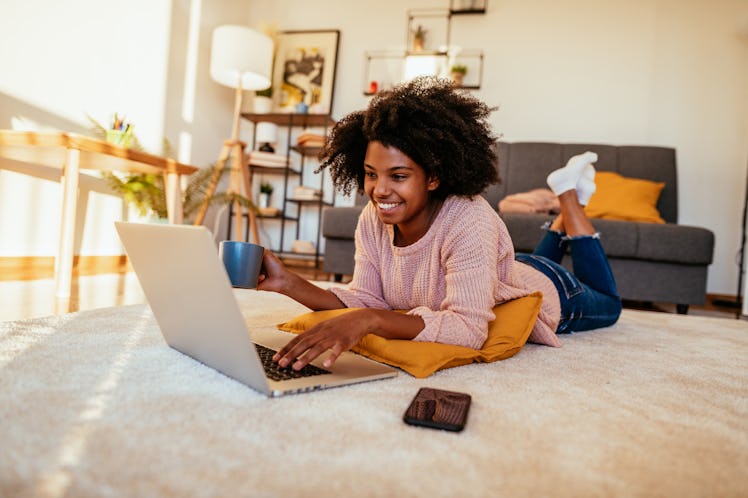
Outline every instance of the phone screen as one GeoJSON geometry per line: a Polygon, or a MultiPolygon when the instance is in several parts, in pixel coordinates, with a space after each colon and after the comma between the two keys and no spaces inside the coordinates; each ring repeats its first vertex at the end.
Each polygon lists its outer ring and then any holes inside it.
{"type": "Polygon", "coordinates": [[[472,398],[469,394],[430,388],[421,388],[411,402],[404,416],[404,421],[409,424],[452,431],[460,431],[464,428],[472,398]]]}

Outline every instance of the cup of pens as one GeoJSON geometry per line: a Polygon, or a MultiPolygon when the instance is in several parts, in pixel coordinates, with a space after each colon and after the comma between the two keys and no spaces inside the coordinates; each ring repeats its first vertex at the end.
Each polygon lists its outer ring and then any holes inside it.
{"type": "Polygon", "coordinates": [[[132,135],[131,131],[121,130],[106,130],[106,141],[115,145],[121,146],[126,148],[130,146],[132,141],[132,135]]]}
{"type": "Polygon", "coordinates": [[[132,125],[119,118],[115,115],[111,129],[106,130],[106,142],[126,148],[131,146],[133,138],[132,125]]]}

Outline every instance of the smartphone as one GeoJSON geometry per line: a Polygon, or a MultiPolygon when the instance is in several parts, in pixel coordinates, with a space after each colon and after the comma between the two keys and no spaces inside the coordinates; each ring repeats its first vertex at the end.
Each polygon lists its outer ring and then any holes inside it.
{"type": "Polygon", "coordinates": [[[421,388],[412,400],[403,417],[406,423],[413,425],[458,432],[464,428],[472,398],[469,394],[430,388],[421,388]]]}

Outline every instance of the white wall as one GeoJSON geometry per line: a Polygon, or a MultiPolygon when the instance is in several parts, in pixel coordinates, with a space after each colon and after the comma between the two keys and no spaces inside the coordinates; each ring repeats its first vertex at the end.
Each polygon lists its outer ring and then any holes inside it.
{"type": "MultiPolygon", "coordinates": [[[[209,80],[210,36],[217,25],[242,22],[247,2],[230,0],[134,0],[126,3],[91,0],[13,0],[0,3],[0,110],[0,128],[55,129],[90,134],[89,115],[105,125],[115,112],[126,115],[146,150],[159,154],[164,136],[179,153],[179,159],[202,168],[216,160],[224,139],[230,136],[234,92],[209,80]]],[[[0,256],[54,255],[58,244],[60,194],[59,171],[6,162],[0,165],[0,256]]],[[[83,177],[78,214],[79,229],[76,238],[76,253],[87,255],[122,254],[122,250],[111,222],[128,216],[119,197],[113,196],[101,178],[83,177]]]]}
{"type": "MultiPolygon", "coordinates": [[[[105,123],[114,112],[125,113],[135,123],[138,134],[149,147],[162,134],[168,34],[169,2],[138,0],[123,8],[92,0],[65,2],[30,0],[3,2],[0,6],[0,65],[2,69],[0,80],[0,128],[57,128],[73,131],[83,131],[89,126],[86,113],[105,123]],[[149,16],[140,16],[140,10],[149,10],[149,16]]],[[[59,227],[60,186],[57,182],[58,173],[47,170],[44,174],[13,164],[14,172],[0,170],[0,256],[54,255],[59,227]]],[[[104,236],[112,220],[122,216],[122,203],[108,194],[102,181],[83,179],[79,216],[89,220],[77,234],[77,245],[81,251],[96,254],[117,254],[121,252],[116,238],[104,236]]]]}
{"type": "MultiPolygon", "coordinates": [[[[735,294],[737,282],[735,255],[738,249],[748,154],[748,1],[732,0],[489,0],[487,14],[453,19],[453,42],[467,48],[482,48],[485,53],[485,78],[478,96],[501,109],[491,118],[496,131],[509,141],[528,140],[658,145],[676,147],[679,166],[680,223],[707,227],[716,233],[715,261],[710,268],[708,292],[735,294]]],[[[333,114],[336,118],[366,105],[367,99],[361,94],[365,50],[405,49],[406,11],[413,8],[447,8],[448,0],[359,0],[354,2],[278,0],[250,3],[250,25],[263,21],[276,21],[280,29],[341,29],[341,39],[333,114]]]]}
{"type": "MultiPolygon", "coordinates": [[[[737,275],[735,256],[738,249],[748,153],[748,2],[738,0],[489,0],[487,15],[454,19],[453,41],[467,48],[482,48],[485,53],[485,76],[479,97],[502,108],[492,117],[493,126],[507,140],[579,141],[673,146],[677,149],[679,165],[680,223],[709,227],[716,235],[715,261],[710,270],[708,292],[735,294],[737,275]]],[[[182,149],[180,158],[202,167],[213,161],[229,132],[233,93],[208,79],[210,33],[219,24],[240,23],[256,28],[261,21],[276,22],[280,29],[340,29],[341,35],[333,113],[336,118],[366,105],[368,99],[362,95],[364,51],[405,48],[406,10],[413,8],[446,8],[449,0],[319,0],[312,2],[297,0],[135,0],[126,4],[92,1],[13,0],[0,3],[0,128],[11,128],[11,118],[21,117],[64,130],[85,131],[85,112],[105,121],[115,111],[127,113],[145,143],[157,152],[162,135],[182,149]]],[[[0,170],[0,256],[55,254],[58,225],[59,187],[50,172],[17,173],[0,170]]],[[[81,254],[112,254],[120,251],[109,220],[122,217],[121,204],[92,179],[84,229],[79,235],[78,248],[81,254]]]]}

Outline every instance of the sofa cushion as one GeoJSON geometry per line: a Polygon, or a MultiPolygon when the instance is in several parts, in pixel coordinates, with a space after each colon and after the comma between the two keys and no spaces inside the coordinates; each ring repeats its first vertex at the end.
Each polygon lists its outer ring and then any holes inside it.
{"type": "Polygon", "coordinates": [[[699,265],[709,265],[713,262],[714,233],[705,228],[674,224],[656,225],[645,223],[637,223],[638,237],[638,243],[637,258],[647,260],[699,265]]]}
{"type": "Polygon", "coordinates": [[[665,223],[656,207],[664,183],[635,178],[626,177],[614,172],[601,171],[595,176],[596,190],[585,209],[586,214],[591,218],[614,219],[626,221],[636,221],[658,223],[665,223]]]}
{"type": "MultiPolygon", "coordinates": [[[[601,235],[600,240],[608,257],[686,264],[707,265],[712,262],[714,239],[713,232],[703,228],[672,224],[658,224],[599,219],[592,219],[592,224],[601,235]]],[[[507,227],[517,252],[532,252],[544,234],[541,228],[545,222],[552,220],[553,216],[508,213],[501,216],[507,227]]]]}

